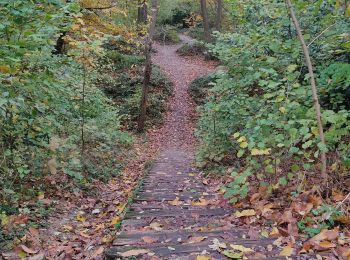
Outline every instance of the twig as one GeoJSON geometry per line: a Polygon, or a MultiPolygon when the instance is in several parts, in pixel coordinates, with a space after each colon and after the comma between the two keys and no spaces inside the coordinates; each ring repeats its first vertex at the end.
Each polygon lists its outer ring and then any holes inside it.
{"type": "Polygon", "coordinates": [[[337,23],[335,23],[329,26],[325,29],[311,41],[307,46],[308,47],[310,47],[313,42],[314,42],[320,37],[327,31],[337,23]]]}
{"type": "Polygon", "coordinates": [[[350,198],[350,193],[348,193],[348,194],[344,199],[343,201],[339,202],[336,208],[337,209],[347,200],[350,198]]]}

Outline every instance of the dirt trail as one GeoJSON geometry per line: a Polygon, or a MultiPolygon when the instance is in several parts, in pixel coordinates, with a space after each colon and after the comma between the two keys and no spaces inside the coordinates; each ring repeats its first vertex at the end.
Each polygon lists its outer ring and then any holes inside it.
{"type": "MultiPolygon", "coordinates": [[[[153,63],[160,66],[174,84],[174,95],[170,101],[170,110],[166,117],[165,123],[160,131],[157,138],[161,138],[160,142],[163,150],[171,149],[188,150],[186,151],[193,150],[195,142],[193,131],[195,119],[195,107],[196,107],[188,93],[188,88],[191,82],[198,77],[206,75],[214,71],[215,67],[215,62],[208,62],[199,57],[181,57],[175,52],[182,44],[170,45],[155,44],[154,48],[158,51],[153,56],[153,63]]],[[[185,43],[190,43],[194,40],[184,35],[180,35],[181,40],[185,43]]]]}
{"type": "MultiPolygon", "coordinates": [[[[256,231],[245,228],[239,227],[237,218],[233,216],[234,210],[223,201],[218,193],[218,187],[207,182],[193,167],[193,155],[195,144],[193,133],[195,119],[194,106],[187,92],[189,85],[195,78],[212,72],[215,68],[214,63],[205,61],[201,58],[188,57],[186,58],[178,56],[176,52],[180,45],[157,45],[155,47],[157,51],[153,58],[153,62],[161,67],[174,83],[175,92],[170,104],[170,109],[163,127],[156,136],[160,136],[161,152],[147,176],[122,224],[121,232],[117,236],[113,243],[113,247],[109,248],[105,253],[108,259],[124,259],[128,256],[137,257],[137,259],[196,259],[201,256],[205,259],[227,259],[223,254],[223,245],[233,244],[253,248],[253,254],[257,257],[262,256],[261,252],[270,259],[279,259],[272,256],[277,252],[272,245],[273,240],[260,238],[256,231]],[[266,253],[268,244],[271,248],[270,253],[266,253]],[[248,233],[257,235],[253,237],[248,233]]],[[[182,36],[183,42],[192,42],[189,38],[182,36]]]]}

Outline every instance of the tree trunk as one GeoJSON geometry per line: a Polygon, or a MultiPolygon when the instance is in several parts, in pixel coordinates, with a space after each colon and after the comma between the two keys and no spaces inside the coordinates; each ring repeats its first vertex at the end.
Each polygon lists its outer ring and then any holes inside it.
{"type": "MultiPolygon", "coordinates": [[[[316,83],[313,71],[313,67],[310,56],[308,47],[305,42],[299,22],[296,16],[292,5],[291,0],[286,0],[286,1],[290,14],[292,20],[294,25],[304,53],[305,58],[309,73],[312,91],[314,105],[316,113],[316,116],[320,138],[324,148],[326,144],[324,134],[322,121],[321,116],[321,111],[319,102],[318,98],[317,89],[316,83]]],[[[321,151],[322,173],[322,177],[325,185],[327,182],[327,160],[325,151],[321,151]]]]}
{"type": "Polygon", "coordinates": [[[211,41],[210,40],[210,34],[208,12],[206,2],[206,0],[200,0],[201,9],[203,21],[204,33],[204,40],[207,42],[211,41]]]}
{"type": "Polygon", "coordinates": [[[145,44],[145,59],[146,57],[145,64],[144,79],[143,83],[142,96],[140,106],[140,114],[138,122],[138,131],[140,132],[144,131],[147,111],[147,104],[149,87],[152,71],[151,51],[152,49],[152,41],[155,31],[157,15],[158,5],[158,1],[156,0],[152,0],[152,4],[151,13],[152,13],[148,36],[147,36],[145,44]]]}
{"type": "Polygon", "coordinates": [[[138,24],[146,23],[147,21],[148,11],[147,4],[147,0],[138,0],[138,18],[137,20],[138,24]]]}
{"type": "Polygon", "coordinates": [[[217,6],[216,23],[216,29],[217,31],[221,31],[222,27],[223,8],[223,0],[217,0],[217,6]]]}

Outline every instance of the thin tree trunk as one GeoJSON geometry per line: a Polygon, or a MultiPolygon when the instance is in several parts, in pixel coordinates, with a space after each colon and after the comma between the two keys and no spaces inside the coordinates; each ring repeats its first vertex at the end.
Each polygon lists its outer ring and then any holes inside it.
{"type": "Polygon", "coordinates": [[[222,25],[223,9],[223,0],[217,0],[217,6],[216,23],[216,29],[217,31],[221,31],[222,25]]]}
{"type": "Polygon", "coordinates": [[[206,0],[200,0],[201,9],[203,21],[204,33],[204,40],[208,42],[210,41],[210,33],[208,13],[206,2],[206,0]]]}
{"type": "Polygon", "coordinates": [[[147,22],[148,10],[147,5],[147,1],[145,0],[138,0],[138,18],[137,20],[138,24],[146,23],[147,22]]]}
{"type": "Polygon", "coordinates": [[[149,28],[149,33],[146,39],[145,48],[145,59],[146,57],[145,64],[144,79],[143,83],[142,96],[140,106],[140,114],[138,122],[138,131],[140,132],[144,131],[147,111],[147,104],[149,87],[152,71],[151,51],[152,49],[152,41],[155,31],[157,15],[158,5],[158,1],[156,0],[152,0],[151,14],[152,12],[151,20],[149,28]]]}
{"type": "MultiPolygon", "coordinates": [[[[321,143],[325,146],[326,144],[324,134],[322,121],[321,116],[321,111],[319,102],[318,98],[317,89],[316,83],[313,71],[313,67],[310,56],[308,47],[305,42],[299,22],[296,16],[292,5],[291,0],[286,0],[286,1],[290,14],[292,20],[294,25],[303,50],[308,69],[309,73],[312,90],[313,99],[314,105],[316,112],[316,116],[321,143]]],[[[321,151],[322,172],[322,176],[324,183],[327,183],[327,160],[325,151],[321,151]]]]}

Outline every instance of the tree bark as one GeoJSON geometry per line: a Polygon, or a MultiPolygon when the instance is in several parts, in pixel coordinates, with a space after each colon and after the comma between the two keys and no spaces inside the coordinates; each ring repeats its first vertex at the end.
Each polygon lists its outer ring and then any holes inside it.
{"type": "Polygon", "coordinates": [[[149,27],[149,31],[145,44],[145,67],[143,85],[141,101],[140,106],[140,113],[138,123],[138,131],[140,132],[144,131],[147,112],[147,106],[149,87],[152,71],[151,51],[152,49],[152,41],[155,31],[157,15],[158,7],[158,1],[156,0],[152,0],[151,14],[151,21],[149,27]]]}
{"type": "Polygon", "coordinates": [[[206,42],[210,42],[210,32],[209,23],[208,12],[207,7],[206,0],[200,0],[201,9],[203,21],[204,33],[204,39],[206,42]]]}
{"type": "Polygon", "coordinates": [[[217,31],[221,31],[222,27],[223,8],[223,0],[217,0],[217,6],[216,23],[216,29],[217,31]]]}
{"type": "MultiPolygon", "coordinates": [[[[321,111],[318,96],[316,83],[313,70],[313,66],[311,60],[308,47],[307,46],[298,20],[296,16],[292,5],[291,0],[286,0],[287,6],[289,10],[291,18],[296,30],[299,39],[304,53],[305,58],[309,73],[311,86],[312,89],[313,101],[316,113],[316,116],[321,143],[325,146],[326,144],[324,134],[322,121],[321,116],[321,111]]],[[[321,151],[321,156],[322,168],[321,173],[325,185],[327,182],[327,160],[325,151],[321,151]]]]}
{"type": "Polygon", "coordinates": [[[138,24],[146,23],[147,21],[148,11],[147,4],[147,0],[138,0],[138,18],[137,20],[138,24]]]}

